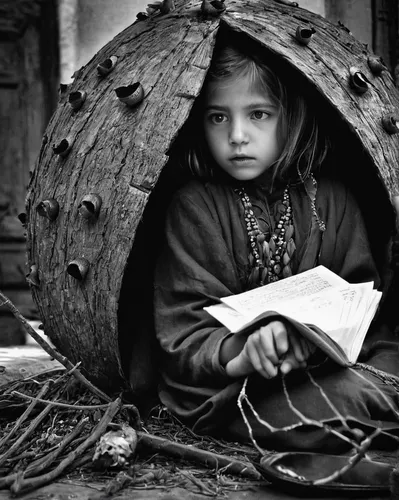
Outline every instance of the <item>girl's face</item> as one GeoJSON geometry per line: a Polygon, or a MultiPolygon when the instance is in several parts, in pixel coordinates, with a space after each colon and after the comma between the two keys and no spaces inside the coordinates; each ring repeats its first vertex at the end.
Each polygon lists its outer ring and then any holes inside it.
{"type": "Polygon", "coordinates": [[[229,79],[223,82],[211,82],[206,89],[204,123],[205,138],[213,158],[222,169],[235,179],[245,181],[257,178],[273,165],[280,155],[281,148],[278,136],[279,106],[274,103],[266,91],[258,89],[250,80],[249,76],[243,76],[238,79],[229,79]]]}

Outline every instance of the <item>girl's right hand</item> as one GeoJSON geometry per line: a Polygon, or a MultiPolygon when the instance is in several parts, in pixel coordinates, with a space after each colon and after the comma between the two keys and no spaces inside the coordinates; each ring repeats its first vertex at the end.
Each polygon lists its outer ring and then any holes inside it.
{"type": "Polygon", "coordinates": [[[275,377],[280,369],[281,373],[286,374],[293,369],[302,368],[306,368],[306,361],[315,348],[292,330],[288,330],[285,324],[280,321],[273,321],[252,333],[248,338],[241,352],[234,358],[227,363],[225,367],[227,374],[232,377],[246,376],[252,373],[257,372],[264,377],[269,379],[275,377]]]}

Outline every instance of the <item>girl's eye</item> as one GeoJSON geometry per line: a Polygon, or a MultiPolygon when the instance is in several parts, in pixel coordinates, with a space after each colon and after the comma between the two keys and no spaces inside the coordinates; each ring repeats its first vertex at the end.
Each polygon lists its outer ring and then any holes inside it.
{"type": "Polygon", "coordinates": [[[269,114],[263,111],[257,110],[253,112],[252,115],[255,120],[261,120],[266,119],[269,115],[269,114]]]}
{"type": "Polygon", "coordinates": [[[224,115],[219,113],[217,115],[216,113],[211,115],[210,114],[209,118],[212,123],[217,124],[223,123],[228,118],[224,115]]]}

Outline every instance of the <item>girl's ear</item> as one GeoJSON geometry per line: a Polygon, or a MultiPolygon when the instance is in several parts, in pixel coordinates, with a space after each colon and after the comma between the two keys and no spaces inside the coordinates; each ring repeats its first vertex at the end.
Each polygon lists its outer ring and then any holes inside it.
{"type": "Polygon", "coordinates": [[[187,154],[187,162],[190,170],[193,174],[193,175],[201,177],[202,175],[200,163],[198,159],[197,154],[193,149],[189,149],[188,153],[187,154]]]}

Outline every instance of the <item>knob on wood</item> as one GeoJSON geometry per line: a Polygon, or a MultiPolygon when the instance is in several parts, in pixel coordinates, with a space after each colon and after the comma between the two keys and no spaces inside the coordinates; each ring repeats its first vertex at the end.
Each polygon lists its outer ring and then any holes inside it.
{"type": "Polygon", "coordinates": [[[42,201],[36,206],[36,210],[39,215],[43,217],[45,217],[51,221],[54,221],[57,217],[59,213],[59,205],[56,199],[50,198],[52,199],[47,199],[42,201]]]}
{"type": "Polygon", "coordinates": [[[128,106],[132,107],[137,105],[143,100],[144,96],[144,90],[140,82],[134,82],[136,83],[126,86],[122,86],[115,89],[115,92],[119,100],[128,106]]]}
{"type": "Polygon", "coordinates": [[[366,77],[359,69],[355,67],[351,67],[349,71],[350,75],[350,84],[351,86],[357,93],[362,94],[366,92],[369,88],[368,81],[366,77]]]}
{"type": "Polygon", "coordinates": [[[368,58],[368,64],[370,68],[371,72],[377,75],[381,73],[382,71],[387,70],[387,68],[383,62],[382,58],[377,56],[371,56],[369,57],[368,58]]]}
{"type": "Polygon", "coordinates": [[[58,144],[54,144],[53,147],[53,152],[63,158],[64,158],[68,155],[70,151],[72,146],[72,142],[68,139],[64,138],[58,144]]]}
{"type": "Polygon", "coordinates": [[[30,271],[26,276],[26,281],[33,286],[38,287],[40,286],[40,282],[39,277],[37,265],[33,265],[30,267],[30,271]]]}
{"type": "Polygon", "coordinates": [[[303,45],[308,45],[312,37],[316,31],[313,27],[298,26],[296,30],[296,32],[295,36],[298,42],[302,44],[303,45]]]}
{"type": "Polygon", "coordinates": [[[390,113],[388,114],[383,116],[381,121],[384,128],[389,134],[395,134],[399,132],[399,113],[390,113]]]}
{"type": "Polygon", "coordinates": [[[97,218],[102,204],[102,200],[100,196],[92,193],[85,196],[82,200],[78,208],[78,211],[81,216],[86,219],[92,219],[97,218]]]}
{"type": "Polygon", "coordinates": [[[81,91],[79,90],[70,93],[68,99],[70,105],[74,111],[78,111],[82,106],[85,100],[86,100],[87,94],[85,91],[81,91]]]}
{"type": "Polygon", "coordinates": [[[78,258],[73,260],[68,264],[67,269],[67,273],[77,280],[82,281],[84,280],[88,272],[90,266],[88,260],[84,258],[78,258]]]}
{"type": "Polygon", "coordinates": [[[97,71],[100,76],[104,76],[108,74],[114,69],[118,59],[116,56],[111,56],[102,62],[97,65],[97,71]]]}

